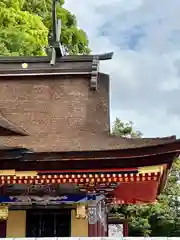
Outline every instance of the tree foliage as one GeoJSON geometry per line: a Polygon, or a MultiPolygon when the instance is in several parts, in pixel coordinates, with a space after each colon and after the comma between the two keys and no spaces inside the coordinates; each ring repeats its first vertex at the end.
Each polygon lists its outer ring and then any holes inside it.
{"type": "MultiPolygon", "coordinates": [[[[1,0],[0,5],[0,29],[1,27],[0,36],[0,55],[17,55],[15,56],[30,55],[34,56],[37,55],[45,55],[48,44],[48,37],[50,34],[52,27],[51,10],[52,4],[52,0],[1,0]]],[[[61,18],[62,22],[62,26],[61,39],[62,43],[70,54],[88,54],[90,51],[88,47],[88,40],[85,32],[77,27],[76,17],[67,10],[63,8],[64,1],[60,0],[57,9],[57,16],[61,18]]]]}
{"type": "MultiPolygon", "coordinates": [[[[130,236],[180,236],[180,205],[179,201],[180,193],[180,187],[179,183],[180,177],[180,159],[176,159],[169,174],[167,183],[166,187],[162,193],[158,198],[157,204],[132,205],[124,205],[116,207],[111,211],[115,214],[121,215],[129,220],[129,232],[130,236]]],[[[133,122],[123,123],[118,117],[114,123],[113,130],[113,134],[118,136],[129,137],[136,137],[136,131],[133,130],[133,122]]],[[[138,137],[143,135],[137,131],[138,137]]]]}
{"type": "Polygon", "coordinates": [[[135,131],[133,128],[133,122],[129,121],[130,122],[124,122],[122,121],[118,118],[116,118],[113,125],[112,130],[112,134],[117,136],[126,137],[130,137],[134,138],[141,137],[142,135],[142,133],[138,131],[135,131]]]}

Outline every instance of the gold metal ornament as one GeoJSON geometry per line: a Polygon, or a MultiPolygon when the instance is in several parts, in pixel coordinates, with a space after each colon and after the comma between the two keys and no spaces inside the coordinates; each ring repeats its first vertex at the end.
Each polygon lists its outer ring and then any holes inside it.
{"type": "Polygon", "coordinates": [[[8,218],[8,205],[6,204],[0,204],[0,221],[5,220],[9,219],[8,218]]]}
{"type": "Polygon", "coordinates": [[[27,63],[23,63],[22,66],[23,69],[27,69],[28,68],[28,64],[27,63]]]}

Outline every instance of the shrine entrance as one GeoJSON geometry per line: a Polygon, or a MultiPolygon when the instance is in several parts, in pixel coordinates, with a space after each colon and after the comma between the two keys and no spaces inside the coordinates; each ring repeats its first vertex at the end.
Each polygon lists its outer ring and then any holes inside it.
{"type": "Polygon", "coordinates": [[[37,210],[32,209],[34,210],[27,210],[26,225],[26,237],[70,237],[71,235],[71,211],[68,209],[57,210],[53,209],[37,210]]]}

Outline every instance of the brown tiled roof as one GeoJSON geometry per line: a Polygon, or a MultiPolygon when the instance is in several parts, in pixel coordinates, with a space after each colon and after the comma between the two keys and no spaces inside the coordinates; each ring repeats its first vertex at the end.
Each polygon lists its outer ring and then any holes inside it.
{"type": "Polygon", "coordinates": [[[13,135],[17,135],[26,136],[28,135],[24,130],[19,127],[15,125],[7,119],[0,113],[0,136],[13,135]]]}
{"type": "MultiPolygon", "coordinates": [[[[3,144],[7,146],[15,146],[27,148],[37,152],[61,152],[84,151],[98,151],[127,149],[142,148],[150,146],[155,146],[170,143],[176,142],[175,137],[159,138],[136,138],[132,139],[113,136],[109,136],[108,133],[97,134],[95,133],[90,133],[86,131],[80,131],[77,133],[71,133],[71,138],[67,138],[67,134],[40,134],[21,138],[19,137],[7,137],[3,140],[3,144]]],[[[179,148],[180,151],[180,145],[179,148]]]]}
{"type": "MultiPolygon", "coordinates": [[[[69,146],[71,151],[82,150],[112,150],[137,148],[141,148],[151,146],[155,146],[163,144],[171,143],[177,140],[174,136],[170,137],[162,138],[130,138],[118,137],[105,134],[100,136],[95,135],[91,134],[92,135],[85,135],[80,138],[76,139],[71,139],[72,142],[69,142],[69,146]]],[[[179,148],[180,150],[180,145],[179,148]]]]}
{"type": "Polygon", "coordinates": [[[113,136],[113,135],[111,136],[108,136],[109,140],[109,143],[112,145],[114,145],[114,148],[119,149],[120,149],[139,148],[151,146],[155,146],[163,144],[171,143],[175,141],[176,141],[176,136],[161,137],[153,138],[130,138],[113,136]]]}

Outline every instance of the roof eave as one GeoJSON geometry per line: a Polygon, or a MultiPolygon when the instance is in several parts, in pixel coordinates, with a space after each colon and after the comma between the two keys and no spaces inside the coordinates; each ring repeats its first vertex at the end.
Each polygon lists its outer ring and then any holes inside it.
{"type": "Polygon", "coordinates": [[[158,196],[166,187],[166,185],[168,180],[168,176],[170,172],[173,162],[178,158],[179,154],[175,154],[174,158],[172,160],[169,164],[166,165],[166,167],[163,172],[160,182],[158,190],[158,196]]]}
{"type": "Polygon", "coordinates": [[[70,71],[64,72],[33,72],[29,71],[25,72],[20,72],[16,71],[16,72],[17,73],[13,72],[0,73],[0,77],[19,77],[17,76],[23,77],[28,76],[26,77],[35,76],[70,76],[79,75],[77,76],[82,75],[91,75],[91,72],[90,71],[80,72],[81,71],[74,72],[70,71]]]}
{"type": "Polygon", "coordinates": [[[35,152],[34,154],[38,156],[38,158],[42,159],[47,157],[51,159],[56,158],[60,160],[67,160],[71,159],[76,160],[82,160],[86,159],[87,160],[118,159],[122,161],[122,159],[127,160],[125,159],[130,159],[134,158],[141,159],[148,157],[152,157],[161,156],[172,154],[176,156],[180,154],[180,140],[175,140],[174,142],[166,143],[153,146],[140,147],[136,148],[118,149],[95,150],[90,150],[84,151],[84,150],[74,151],[70,151],[48,152],[35,152]]]}
{"type": "MultiPolygon", "coordinates": [[[[12,157],[10,161],[7,161],[9,154],[8,150],[5,156],[3,152],[1,159],[0,169],[8,169],[10,168],[18,170],[33,170],[37,169],[37,163],[39,170],[53,170],[53,171],[58,169],[63,171],[64,170],[72,171],[72,169],[76,170],[105,169],[114,168],[116,169],[133,168],[157,165],[170,164],[173,162],[175,156],[174,153],[154,156],[142,158],[133,158],[128,160],[126,159],[102,159],[86,160],[86,158],[80,160],[69,158],[69,160],[59,158],[58,155],[51,156],[47,154],[42,156],[36,153],[25,153],[22,158],[17,161],[13,161],[12,157]]],[[[1,150],[0,153],[1,155],[1,150]]]]}
{"type": "MultiPolygon", "coordinates": [[[[56,62],[92,62],[94,58],[98,58],[100,61],[113,59],[112,58],[113,56],[113,52],[109,52],[109,53],[100,54],[88,55],[74,55],[70,56],[70,55],[60,57],[56,59],[56,62]]],[[[3,63],[50,63],[50,58],[47,56],[35,56],[37,57],[31,56],[26,57],[18,56],[12,56],[8,57],[0,57],[0,64],[3,63]]]]}

